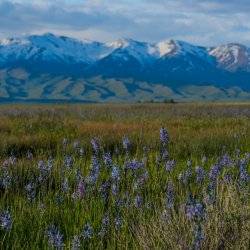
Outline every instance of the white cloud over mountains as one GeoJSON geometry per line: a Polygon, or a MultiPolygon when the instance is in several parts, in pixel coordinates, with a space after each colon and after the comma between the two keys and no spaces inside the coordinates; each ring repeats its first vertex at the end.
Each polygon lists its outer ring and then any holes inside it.
{"type": "Polygon", "coordinates": [[[130,37],[137,40],[156,41],[171,38],[189,41],[196,44],[207,45],[213,45],[230,42],[238,42],[250,45],[250,0],[135,0],[34,0],[0,0],[0,37],[13,36],[17,36],[21,34],[27,34],[51,32],[81,38],[85,38],[93,40],[108,41],[123,37],[130,37]]]}

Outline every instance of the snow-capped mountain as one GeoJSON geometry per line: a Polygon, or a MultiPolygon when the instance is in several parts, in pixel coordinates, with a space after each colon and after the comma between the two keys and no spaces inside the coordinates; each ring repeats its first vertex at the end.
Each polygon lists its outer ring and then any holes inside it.
{"type": "MultiPolygon", "coordinates": [[[[185,88],[189,86],[212,86],[216,88],[239,88],[243,91],[250,92],[250,49],[243,45],[233,43],[214,47],[208,47],[196,46],[183,41],[171,40],[162,41],[158,43],[150,43],[137,41],[130,39],[122,39],[112,42],[106,43],[84,40],[79,40],[63,36],[58,36],[48,33],[43,35],[35,35],[4,39],[0,39],[0,98],[30,98],[30,93],[39,92],[34,97],[39,98],[50,98],[60,99],[64,96],[67,100],[72,98],[71,92],[73,88],[77,99],[83,99],[91,93],[102,100],[113,95],[114,89],[119,88],[122,93],[128,92],[134,99],[143,97],[142,93],[147,96],[153,94],[152,98],[164,99],[163,93],[154,94],[153,88],[159,84],[164,87],[170,88],[173,93],[181,93],[180,88],[185,88]],[[94,79],[99,79],[98,84],[86,84],[94,79]],[[143,87],[142,83],[150,85],[149,89],[143,87]],[[119,83],[114,84],[112,79],[116,79],[119,83]],[[104,78],[106,83],[100,84],[104,78]],[[141,87],[137,87],[140,82],[141,87]]],[[[206,91],[201,95],[206,97],[206,91]]],[[[91,100],[92,96],[86,99],[91,100]]]]}
{"type": "Polygon", "coordinates": [[[217,59],[218,66],[223,69],[233,72],[238,71],[236,70],[249,71],[250,69],[250,51],[247,47],[240,44],[232,43],[230,44],[224,45],[213,48],[209,50],[209,54],[217,59]]]}

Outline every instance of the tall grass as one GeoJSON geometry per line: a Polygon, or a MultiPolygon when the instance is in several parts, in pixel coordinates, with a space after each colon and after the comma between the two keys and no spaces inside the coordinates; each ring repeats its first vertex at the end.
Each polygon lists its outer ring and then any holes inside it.
{"type": "Polygon", "coordinates": [[[1,106],[0,111],[0,157],[2,166],[0,170],[0,245],[2,249],[30,249],[71,248],[75,238],[79,237],[80,249],[249,249],[249,174],[250,133],[250,104],[154,104],[148,105],[38,106],[1,106]],[[166,127],[170,137],[170,142],[163,143],[158,136],[160,127],[166,127]],[[204,178],[201,182],[197,181],[197,165],[205,169],[204,178]],[[11,215],[8,229],[3,222],[7,211],[11,215]],[[128,137],[131,143],[128,148],[124,147],[124,136],[128,137]],[[186,210],[194,207],[191,217],[186,210]],[[101,145],[95,152],[95,143],[101,145]],[[176,163],[168,167],[173,158],[176,163]],[[60,244],[56,245],[55,237],[60,244]],[[106,152],[112,156],[110,160],[106,152]]]}

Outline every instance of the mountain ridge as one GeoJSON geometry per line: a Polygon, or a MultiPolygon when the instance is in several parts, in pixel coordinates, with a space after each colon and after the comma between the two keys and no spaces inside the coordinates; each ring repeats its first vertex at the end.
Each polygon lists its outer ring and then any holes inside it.
{"type": "Polygon", "coordinates": [[[47,33],[43,35],[33,35],[14,38],[0,39],[0,98],[27,100],[34,99],[47,101],[59,99],[73,101],[102,101],[134,101],[154,99],[161,100],[172,98],[179,100],[199,100],[250,99],[250,50],[247,46],[236,43],[232,43],[213,47],[197,46],[180,40],[167,40],[156,43],[141,42],[131,39],[119,39],[113,42],[106,43],[84,40],[79,40],[63,36],[57,36],[51,33],[47,33]],[[161,91],[155,90],[160,88],[165,90],[161,91]]]}

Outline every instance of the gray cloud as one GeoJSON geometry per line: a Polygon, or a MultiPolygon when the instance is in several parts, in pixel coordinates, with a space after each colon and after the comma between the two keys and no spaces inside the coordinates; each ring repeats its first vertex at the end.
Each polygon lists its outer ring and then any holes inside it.
{"type": "Polygon", "coordinates": [[[150,41],[157,41],[169,38],[186,40],[196,44],[211,45],[228,42],[241,42],[250,45],[250,19],[249,15],[250,7],[250,0],[156,0],[121,0],[117,1],[107,0],[73,0],[69,1],[65,0],[39,0],[35,1],[27,0],[5,0],[0,3],[0,36],[9,36],[18,35],[24,33],[34,33],[53,32],[61,34],[71,35],[75,37],[102,40],[112,40],[121,37],[130,37],[136,39],[150,41]]]}

